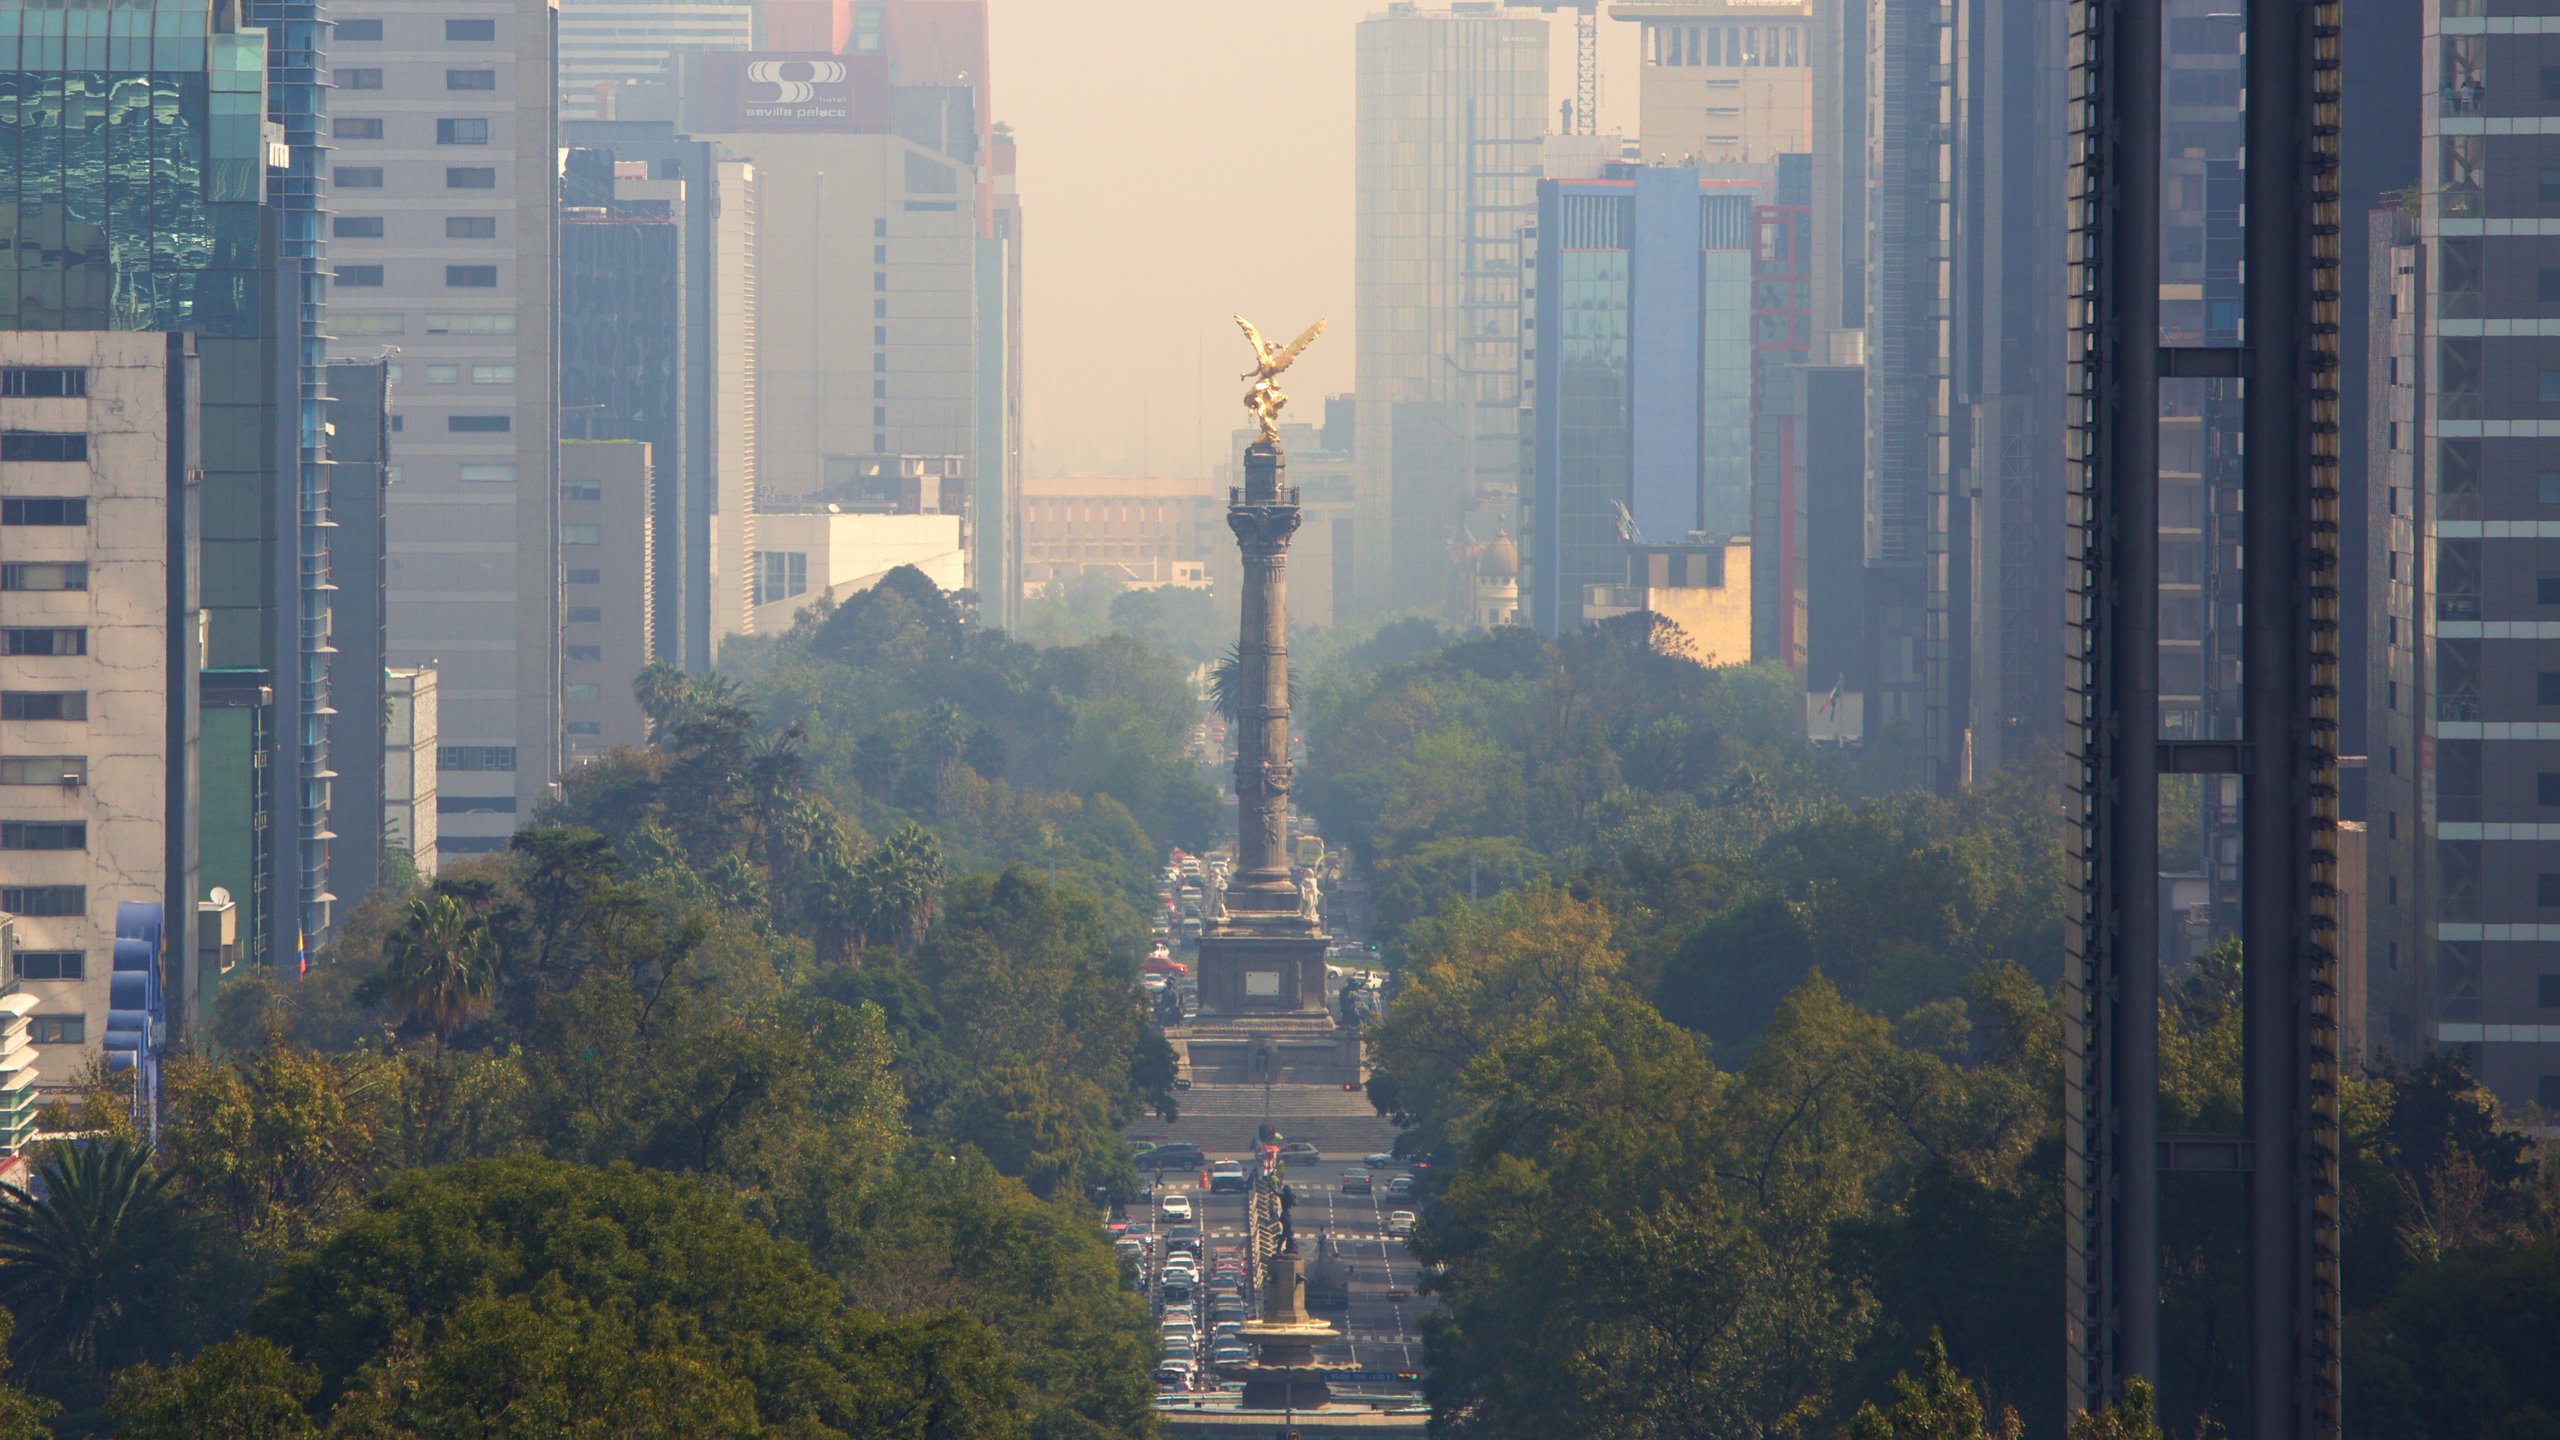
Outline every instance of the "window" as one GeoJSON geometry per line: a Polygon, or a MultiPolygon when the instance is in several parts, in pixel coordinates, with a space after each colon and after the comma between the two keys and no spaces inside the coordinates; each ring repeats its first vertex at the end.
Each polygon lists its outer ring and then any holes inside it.
{"type": "Polygon", "coordinates": [[[87,692],[0,691],[0,721],[85,721],[88,717],[87,692]]]}
{"type": "Polygon", "coordinates": [[[2544,404],[2560,404],[2560,369],[2546,369],[2539,372],[2538,381],[2538,400],[2544,404]]]}
{"type": "Polygon", "coordinates": [[[378,216],[339,216],[333,218],[332,233],[334,238],[383,238],[385,234],[385,219],[378,216]]]}
{"type": "Polygon", "coordinates": [[[333,309],[328,322],[340,337],[399,335],[405,334],[405,316],[401,314],[374,314],[338,313],[333,309]]]}
{"type": "Polygon", "coordinates": [[[87,395],[87,369],[79,367],[35,367],[13,366],[0,369],[0,398],[77,398],[87,395]]]}
{"type": "Polygon", "coordinates": [[[377,91],[383,88],[383,70],[378,67],[342,68],[333,71],[333,77],[337,88],[344,90],[364,90],[377,91]]]}
{"type": "Polygon", "coordinates": [[[28,850],[73,851],[86,849],[87,829],[85,822],[0,821],[0,850],[28,850]]]}
{"type": "Polygon", "coordinates": [[[575,738],[600,738],[601,732],[600,722],[592,721],[566,721],[563,726],[564,732],[567,736],[575,738]]]}
{"type": "Polygon", "coordinates": [[[517,475],[516,467],[511,464],[485,463],[463,465],[460,470],[460,480],[473,483],[513,483],[517,475]]]}
{"type": "Polygon", "coordinates": [[[379,117],[340,116],[332,119],[332,137],[336,139],[367,140],[377,140],[385,137],[385,120],[379,117]]]}
{"type": "Polygon", "coordinates": [[[488,746],[440,746],[438,754],[438,770],[443,771],[511,773],[518,768],[518,750],[514,747],[488,746]]]}
{"type": "Polygon", "coordinates": [[[460,366],[454,363],[430,363],[423,368],[424,382],[434,384],[459,383],[461,373],[460,366]]]}
{"type": "Polygon", "coordinates": [[[436,142],[441,145],[471,145],[484,146],[489,143],[489,122],[483,118],[450,118],[437,120],[436,142]]]}
{"type": "Polygon", "coordinates": [[[449,189],[494,189],[496,184],[496,170],[492,167],[449,167],[446,172],[446,184],[449,189]]]}
{"type": "Polygon", "coordinates": [[[89,437],[84,433],[62,433],[12,430],[0,433],[0,460],[34,462],[84,462],[88,459],[89,437]]]}
{"type": "Polygon", "coordinates": [[[449,42],[495,41],[496,37],[495,19],[448,19],[445,23],[445,39],[449,42]]]}
{"type": "Polygon", "coordinates": [[[2560,772],[2542,772],[2537,775],[2537,804],[2548,807],[2560,806],[2560,772]]]}
{"type": "Polygon", "coordinates": [[[2560,100],[2560,67],[2550,66],[2542,66],[2539,73],[2540,97],[2545,100],[2560,100]]]}
{"type": "Polygon", "coordinates": [[[439,795],[438,814],[516,814],[517,805],[514,796],[477,796],[439,795]]]}
{"type": "Polygon", "coordinates": [[[601,623],[601,607],[587,606],[568,607],[565,613],[565,620],[569,623],[601,623]]]}
{"type": "Polygon", "coordinates": [[[85,953],[77,950],[20,950],[14,956],[17,978],[21,980],[77,980],[85,977],[85,953]]]}
{"type": "Polygon", "coordinates": [[[807,555],[803,552],[757,552],[753,583],[753,603],[760,606],[804,594],[808,588],[807,555]]]}
{"type": "Polygon", "coordinates": [[[574,585],[593,585],[601,583],[600,569],[585,568],[573,568],[566,571],[566,583],[574,585]]]}
{"type": "Polygon", "coordinates": [[[2560,304],[2560,268],[2540,268],[2537,274],[2537,299],[2540,304],[2560,304]]]}
{"type": "Polygon", "coordinates": [[[333,33],[336,40],[350,42],[380,42],[383,38],[383,22],[379,19],[341,21],[336,24],[333,33]]]}
{"type": "Polygon", "coordinates": [[[599,502],[603,499],[601,481],[563,481],[561,488],[562,500],[573,502],[599,502]]]}
{"type": "Polygon", "coordinates": [[[28,1039],[37,1044],[85,1044],[86,1017],[78,1015],[33,1015],[28,1018],[28,1039]]]}
{"type": "Polygon", "coordinates": [[[447,238],[464,239],[494,239],[496,235],[496,221],[494,216],[448,216],[445,228],[447,238]]]}
{"type": "Polygon", "coordinates": [[[565,647],[565,658],[572,661],[601,661],[603,657],[601,645],[572,645],[565,647]]]}
{"type": "Polygon", "coordinates": [[[493,92],[497,89],[495,69],[448,69],[445,73],[446,88],[450,91],[486,91],[493,92]]]}
{"type": "Polygon", "coordinates": [[[560,528],[561,543],[565,545],[580,545],[591,546],[600,544],[600,526],[592,523],[563,524],[560,528]]]}
{"type": "Polygon", "coordinates": [[[476,364],[471,367],[471,384],[514,384],[516,380],[516,367],[512,365],[490,364],[476,364]]]}
{"type": "Polygon", "coordinates": [[[385,268],[379,264],[359,264],[355,265],[339,265],[335,271],[335,282],[338,286],[348,288],[381,288],[384,284],[385,268]]]}
{"type": "Polygon", "coordinates": [[[2539,705],[2560,705],[2560,672],[2538,672],[2536,679],[2536,700],[2539,705]]]}
{"type": "Polygon", "coordinates": [[[87,563],[13,562],[0,565],[0,591],[41,592],[84,591],[89,589],[87,563]]]}
{"type": "Polygon", "coordinates": [[[69,783],[84,783],[86,778],[86,758],[79,756],[22,756],[0,757],[0,786],[59,786],[69,783]]]}
{"type": "Polygon", "coordinates": [[[341,189],[379,189],[384,187],[384,170],[380,167],[342,167],[333,169],[332,179],[334,186],[341,189]]]}
{"type": "Polygon", "coordinates": [[[57,628],[31,627],[0,630],[0,655],[19,657],[64,657],[81,656],[87,653],[85,628],[57,628]]]}
{"type": "Polygon", "coordinates": [[[564,699],[570,702],[594,702],[600,700],[600,685],[591,683],[567,685],[564,689],[564,699]]]}
{"type": "Polygon", "coordinates": [[[2560,908],[2560,873],[2543,872],[2537,875],[2537,906],[2541,908],[2560,908]]]}
{"type": "Polygon", "coordinates": [[[0,910],[26,917],[71,917],[84,915],[87,909],[85,887],[77,885],[31,885],[27,886],[0,886],[0,910]]]}
{"type": "Polygon", "coordinates": [[[448,430],[452,433],[507,433],[511,431],[511,417],[504,415],[453,415],[448,417],[448,430]]]}
{"type": "Polygon", "coordinates": [[[2537,1104],[2546,1111],[2560,1110],[2560,1075],[2543,1075],[2538,1079],[2537,1104]]]}
{"type": "Polygon", "coordinates": [[[2560,168],[2545,167],[2540,170],[2538,183],[2539,199],[2545,203],[2560,203],[2560,168]]]}
{"type": "Polygon", "coordinates": [[[508,312],[479,314],[429,314],[426,318],[426,332],[432,334],[516,334],[515,314],[508,312]]]}
{"type": "Polygon", "coordinates": [[[493,265],[448,265],[445,270],[445,281],[449,288],[495,288],[498,283],[498,268],[493,265]]]}
{"type": "Polygon", "coordinates": [[[2537,977],[2537,1002],[2540,1009],[2560,1009],[2560,974],[2543,974],[2537,977]]]}

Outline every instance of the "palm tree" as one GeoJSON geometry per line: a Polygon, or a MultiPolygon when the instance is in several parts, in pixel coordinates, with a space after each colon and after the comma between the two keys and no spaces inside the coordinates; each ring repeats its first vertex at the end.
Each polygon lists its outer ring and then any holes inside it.
{"type": "Polygon", "coordinates": [[[867,852],[858,863],[853,880],[859,927],[866,942],[885,940],[903,951],[915,948],[929,931],[935,902],[946,879],[946,864],[936,838],[911,821],[867,852]]]}
{"type": "Polygon", "coordinates": [[[399,928],[389,937],[386,973],[391,994],[413,1021],[434,1033],[440,1049],[461,1026],[489,1005],[495,985],[495,955],[486,924],[451,895],[431,894],[415,898],[399,928]]]}
{"type": "Polygon", "coordinates": [[[168,1287],[187,1242],[188,1217],[140,1142],[120,1137],[51,1147],[36,1163],[32,1189],[4,1186],[12,1203],[0,1204],[0,1304],[17,1316],[30,1347],[94,1376],[124,1361],[117,1332],[154,1323],[156,1309],[169,1303],[168,1287]]]}

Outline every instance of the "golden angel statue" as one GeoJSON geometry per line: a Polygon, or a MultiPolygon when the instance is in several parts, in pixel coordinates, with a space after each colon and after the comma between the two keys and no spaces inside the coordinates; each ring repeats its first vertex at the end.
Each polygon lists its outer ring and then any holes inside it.
{"type": "Polygon", "coordinates": [[[1285,348],[1265,339],[1257,327],[1239,315],[1234,318],[1255,350],[1256,367],[1239,377],[1253,382],[1244,400],[1245,407],[1256,417],[1262,441],[1277,441],[1280,414],[1288,399],[1276,381],[1326,328],[1327,321],[1319,320],[1285,348]]]}

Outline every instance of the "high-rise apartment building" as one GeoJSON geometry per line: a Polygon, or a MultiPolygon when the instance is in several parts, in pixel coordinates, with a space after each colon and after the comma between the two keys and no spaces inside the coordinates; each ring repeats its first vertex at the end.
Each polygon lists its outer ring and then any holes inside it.
{"type": "Polygon", "coordinates": [[[391,662],[439,670],[441,740],[472,763],[440,769],[441,847],[446,855],[496,851],[547,793],[558,769],[560,721],[557,449],[555,12],[552,0],[461,0],[428,9],[394,0],[340,0],[332,56],[332,351],[344,359],[373,359],[398,350],[393,412],[402,474],[389,509],[391,662]]]}
{"type": "Polygon", "coordinates": [[[1814,41],[1811,0],[1761,0],[1622,0],[1611,8],[1612,17],[1641,24],[1642,79],[1639,132],[1644,160],[1655,165],[1770,164],[1781,155],[1809,153],[1813,149],[1814,41]]]}
{"type": "Polygon", "coordinates": [[[328,367],[331,553],[334,588],[332,690],[335,701],[330,727],[333,841],[332,885],[344,904],[358,903],[380,886],[388,844],[382,767],[388,695],[389,617],[385,601],[390,491],[390,361],[339,362],[328,367]]]}
{"type": "Polygon", "coordinates": [[[1364,614],[1420,605],[1462,619],[1463,586],[1452,582],[1466,544],[1517,526],[1525,231],[1534,221],[1549,106],[1548,22],[1510,14],[1489,0],[1461,0],[1441,10],[1400,2],[1361,24],[1357,32],[1356,272],[1359,517],[1358,600],[1364,614]]]}
{"type": "Polygon", "coordinates": [[[2547,232],[2560,207],[2560,164],[2546,134],[2560,124],[2549,30],[2560,30],[2560,8],[2545,0],[2497,7],[2431,0],[2426,9],[2422,173],[2410,224],[2375,227],[2393,262],[2374,265],[2376,339],[2389,332],[2368,431],[2382,447],[2368,458],[2386,604],[2373,668],[2386,682],[2370,718],[2372,923],[2378,1043],[2405,1054],[2421,1046],[2454,1050],[2507,1102],[2560,1106],[2560,812],[2560,663],[2552,659],[2560,604],[2560,342],[2547,319],[2560,304],[2560,244],[2547,232]]]}
{"type": "Polygon", "coordinates": [[[558,75],[560,115],[564,121],[614,117],[613,91],[624,83],[657,77],[675,54],[696,50],[742,51],[754,47],[754,12],[743,0],[561,0],[558,75]]]}
{"type": "Polygon", "coordinates": [[[563,726],[568,763],[585,763],[616,747],[642,748],[648,741],[647,721],[636,700],[632,682],[652,661],[652,576],[651,447],[644,442],[572,440],[562,446],[563,726]]]}
{"type": "Polygon", "coordinates": [[[1526,406],[1534,417],[1533,480],[1524,506],[1524,622],[1549,637],[1580,629],[1586,590],[1626,583],[1631,545],[1683,543],[1698,535],[1749,540],[1751,528],[1752,277],[1758,188],[1740,181],[1702,181],[1690,167],[1612,166],[1596,181],[1542,181],[1534,235],[1535,349],[1526,406]]]}

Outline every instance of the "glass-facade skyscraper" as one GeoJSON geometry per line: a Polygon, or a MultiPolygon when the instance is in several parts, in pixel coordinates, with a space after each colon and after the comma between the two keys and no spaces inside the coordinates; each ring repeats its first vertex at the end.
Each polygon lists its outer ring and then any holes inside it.
{"type": "Polygon", "coordinates": [[[1513,524],[1518,495],[1523,234],[1534,218],[1549,111],[1548,23],[1542,16],[1504,13],[1490,3],[1459,4],[1443,11],[1400,2],[1360,25],[1357,38],[1356,312],[1358,606],[1368,614],[1419,606],[1457,618],[1468,610],[1458,581],[1460,547],[1513,524]]]}
{"type": "Polygon", "coordinates": [[[1693,536],[1748,537],[1751,532],[1752,269],[1755,207],[1764,196],[1747,182],[1707,181],[1687,167],[1611,166],[1600,179],[1542,182],[1535,231],[1534,357],[1525,402],[1534,419],[1523,598],[1526,623],[1550,637],[1580,628],[1585,590],[1622,584],[1632,542],[1684,543],[1693,536]]]}

